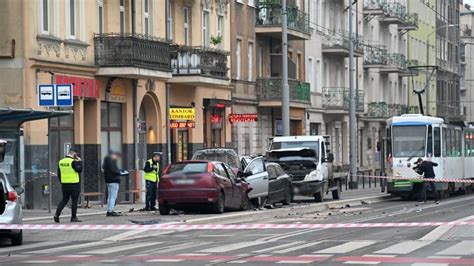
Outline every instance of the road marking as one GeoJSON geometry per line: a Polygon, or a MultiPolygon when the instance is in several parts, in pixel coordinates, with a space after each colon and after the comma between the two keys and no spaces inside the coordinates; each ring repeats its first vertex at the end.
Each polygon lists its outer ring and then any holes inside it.
{"type": "Polygon", "coordinates": [[[25,253],[38,254],[48,254],[61,252],[73,250],[77,250],[83,248],[87,248],[105,245],[110,245],[110,242],[100,241],[96,242],[90,242],[81,244],[77,244],[77,245],[73,243],[70,245],[54,248],[40,250],[32,251],[25,252],[25,253]]]}
{"type": "Polygon", "coordinates": [[[208,256],[211,254],[199,253],[186,253],[177,255],[178,256],[208,256]]]}
{"type": "Polygon", "coordinates": [[[146,252],[159,254],[164,253],[174,252],[180,250],[187,249],[187,248],[203,246],[209,244],[214,243],[212,242],[191,242],[187,243],[184,243],[175,245],[167,246],[166,247],[162,249],[161,248],[155,249],[157,248],[150,250],[146,251],[146,252]]]}
{"type": "Polygon", "coordinates": [[[282,264],[305,264],[312,263],[312,261],[296,261],[287,260],[283,261],[279,261],[275,263],[282,264]]]}
{"type": "Polygon", "coordinates": [[[49,264],[54,263],[59,261],[56,260],[28,260],[30,261],[25,261],[22,263],[29,264],[49,264]]]}
{"type": "Polygon", "coordinates": [[[347,264],[354,264],[369,265],[376,265],[382,263],[380,262],[375,262],[377,261],[372,262],[360,261],[347,261],[342,263],[347,264]]]}
{"type": "Polygon", "coordinates": [[[57,257],[66,258],[82,258],[91,257],[91,255],[60,255],[57,257]]]}
{"type": "Polygon", "coordinates": [[[380,253],[383,254],[408,254],[414,251],[430,244],[434,242],[432,241],[426,241],[415,240],[411,241],[404,241],[381,250],[372,253],[378,254],[380,253]]]}
{"type": "Polygon", "coordinates": [[[125,245],[121,245],[117,246],[104,248],[103,249],[91,250],[82,252],[80,253],[96,254],[100,255],[114,253],[122,251],[131,250],[146,247],[157,245],[163,243],[161,242],[146,242],[144,243],[134,243],[125,245]]]}
{"type": "Polygon", "coordinates": [[[272,251],[277,250],[288,247],[293,246],[293,247],[299,244],[304,243],[303,241],[295,241],[297,242],[292,242],[280,245],[267,248],[259,250],[253,251],[253,253],[263,253],[272,251]]]}
{"type": "Polygon", "coordinates": [[[249,262],[246,260],[233,260],[235,261],[226,262],[229,264],[235,263],[236,264],[241,264],[249,262]]]}
{"type": "Polygon", "coordinates": [[[449,264],[441,263],[415,263],[411,264],[411,266],[449,266],[449,264]]]}
{"type": "Polygon", "coordinates": [[[442,255],[458,255],[462,256],[467,255],[474,255],[474,241],[461,241],[461,242],[454,245],[444,250],[437,253],[435,254],[442,255]]]}
{"type": "Polygon", "coordinates": [[[120,261],[117,259],[105,259],[107,260],[101,260],[97,262],[99,263],[114,263],[120,261]]]}
{"type": "Polygon", "coordinates": [[[225,245],[216,247],[209,248],[197,252],[210,253],[222,253],[236,250],[244,248],[253,246],[260,245],[267,242],[252,241],[250,242],[242,242],[225,245]]]}
{"type": "Polygon", "coordinates": [[[223,237],[230,237],[228,238],[236,236],[234,235],[226,235],[222,234],[224,235],[199,235],[199,237],[205,237],[203,238],[210,237],[208,238],[223,237]]]}
{"type": "MultiPolygon", "coordinates": [[[[438,240],[450,230],[455,226],[453,225],[443,225],[434,229],[428,233],[424,236],[419,239],[420,240],[434,241],[438,240]]],[[[457,221],[461,222],[468,221],[474,219],[474,215],[466,217],[455,221],[457,221]]]]}
{"type": "Polygon", "coordinates": [[[366,247],[371,245],[377,243],[377,241],[352,241],[346,243],[329,248],[314,252],[312,253],[332,253],[339,254],[348,253],[358,249],[366,247]]]}
{"type": "Polygon", "coordinates": [[[272,252],[273,253],[278,254],[282,254],[291,252],[295,251],[309,247],[314,246],[323,242],[324,241],[317,241],[319,242],[314,242],[301,245],[289,248],[276,251],[272,252]]]}
{"type": "Polygon", "coordinates": [[[430,258],[445,259],[459,259],[463,257],[460,256],[429,256],[426,258],[430,258]]]}
{"type": "Polygon", "coordinates": [[[49,242],[42,242],[24,245],[18,247],[0,248],[0,253],[2,253],[12,251],[17,251],[35,248],[39,247],[43,247],[57,245],[63,244],[69,242],[63,241],[53,241],[49,242]]]}
{"type": "Polygon", "coordinates": [[[182,259],[154,259],[150,260],[145,261],[147,262],[180,262],[184,260],[182,259]]]}

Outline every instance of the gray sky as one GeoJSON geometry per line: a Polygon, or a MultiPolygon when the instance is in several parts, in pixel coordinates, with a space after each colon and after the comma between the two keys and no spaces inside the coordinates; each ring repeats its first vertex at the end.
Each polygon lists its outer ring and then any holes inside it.
{"type": "Polygon", "coordinates": [[[472,6],[470,7],[474,6],[474,0],[464,0],[463,3],[467,3],[468,4],[472,6]]]}

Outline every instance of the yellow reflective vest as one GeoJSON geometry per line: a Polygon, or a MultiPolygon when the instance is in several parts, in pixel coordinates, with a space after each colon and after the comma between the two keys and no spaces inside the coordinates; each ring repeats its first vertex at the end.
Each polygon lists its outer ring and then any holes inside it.
{"type": "Polygon", "coordinates": [[[65,157],[59,161],[59,168],[61,180],[61,183],[66,184],[73,184],[78,183],[80,182],[79,173],[74,170],[72,166],[73,161],[75,160],[69,157],[65,157]]]}
{"type": "MultiPolygon", "coordinates": [[[[152,170],[151,172],[145,172],[144,179],[148,181],[154,182],[158,182],[159,180],[158,172],[159,170],[159,163],[157,163],[157,169],[152,170]]],[[[149,162],[151,167],[153,167],[153,160],[151,159],[147,161],[149,162]]]]}

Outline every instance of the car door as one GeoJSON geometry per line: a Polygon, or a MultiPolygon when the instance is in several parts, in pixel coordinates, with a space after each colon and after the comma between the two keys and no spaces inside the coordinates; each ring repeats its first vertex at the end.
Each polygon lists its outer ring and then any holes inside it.
{"type": "Polygon", "coordinates": [[[228,176],[222,164],[223,163],[214,163],[214,173],[217,175],[219,182],[224,189],[225,197],[225,207],[232,207],[234,199],[233,190],[233,186],[234,186],[231,180],[228,176]]]}
{"type": "Polygon", "coordinates": [[[245,190],[241,187],[242,182],[237,182],[237,178],[234,173],[231,167],[225,164],[223,164],[224,169],[227,171],[227,174],[233,185],[233,200],[232,204],[233,208],[240,208],[241,204],[243,200],[243,196],[246,194],[242,191],[245,190]]]}
{"type": "Polygon", "coordinates": [[[245,169],[244,172],[247,176],[246,176],[245,180],[251,185],[252,189],[249,194],[249,198],[252,199],[260,197],[267,197],[268,195],[269,179],[268,174],[265,167],[265,164],[262,157],[257,157],[251,161],[245,169]]]}
{"type": "Polygon", "coordinates": [[[278,175],[275,168],[275,165],[270,164],[266,164],[266,168],[269,178],[269,182],[268,199],[268,203],[278,202],[278,190],[279,184],[278,175]]]}

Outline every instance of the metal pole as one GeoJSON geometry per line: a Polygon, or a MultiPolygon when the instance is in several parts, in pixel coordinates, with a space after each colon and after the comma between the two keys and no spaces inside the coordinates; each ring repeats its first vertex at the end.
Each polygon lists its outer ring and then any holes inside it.
{"type": "Polygon", "coordinates": [[[170,119],[169,115],[170,109],[170,86],[172,86],[168,83],[166,83],[166,129],[167,149],[167,163],[170,164],[171,162],[171,142],[170,123],[170,119]]]}
{"type": "Polygon", "coordinates": [[[350,178],[349,189],[358,189],[358,184],[356,175],[357,173],[357,153],[356,148],[357,140],[356,136],[357,132],[356,117],[356,94],[354,86],[354,46],[353,29],[352,0],[348,0],[349,8],[348,6],[349,18],[349,79],[350,101],[349,112],[350,148],[350,178]]]}
{"type": "Polygon", "coordinates": [[[288,25],[287,24],[287,9],[286,0],[282,0],[282,10],[283,14],[282,19],[282,86],[282,114],[283,136],[290,136],[290,106],[289,108],[290,102],[289,96],[288,73],[288,50],[287,29],[288,25]]]}
{"type": "MultiPolygon", "coordinates": [[[[429,84],[430,80],[429,69],[429,44],[430,40],[429,39],[430,35],[429,34],[427,39],[426,46],[426,67],[427,65],[425,88],[425,102],[426,110],[425,114],[428,115],[430,115],[430,92],[430,88],[429,84]]],[[[419,107],[422,108],[422,106],[419,107]]],[[[422,110],[419,111],[422,112],[422,110]]]]}
{"type": "MultiPolygon", "coordinates": [[[[52,186],[51,167],[52,159],[51,152],[52,154],[51,143],[51,122],[49,116],[48,118],[48,127],[47,131],[48,147],[48,164],[47,168],[48,174],[48,213],[51,213],[52,205],[52,186]]],[[[49,72],[51,76],[51,80],[50,83],[54,85],[54,73],[50,72],[49,72]]]]}
{"type": "MultiPolygon", "coordinates": [[[[139,183],[140,185],[139,177],[140,177],[139,173],[140,169],[139,154],[139,149],[138,144],[139,146],[138,125],[138,80],[134,79],[133,81],[132,79],[133,89],[133,105],[132,103],[133,109],[133,138],[134,142],[133,149],[134,160],[135,184],[135,189],[139,190],[139,183]]],[[[127,184],[130,185],[130,180],[127,180],[127,184]]],[[[126,188],[129,189],[129,187],[126,188]]]]}

